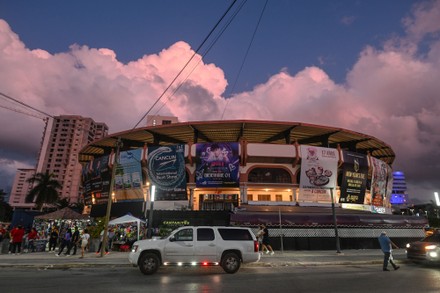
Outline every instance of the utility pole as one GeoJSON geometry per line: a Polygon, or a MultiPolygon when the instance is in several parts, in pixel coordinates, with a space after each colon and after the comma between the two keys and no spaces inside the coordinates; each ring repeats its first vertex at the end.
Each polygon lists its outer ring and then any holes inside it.
{"type": "Polygon", "coordinates": [[[112,166],[111,178],[109,192],[108,197],[107,208],[104,225],[104,231],[103,240],[100,252],[100,256],[103,257],[104,255],[105,248],[107,247],[108,239],[108,225],[110,217],[112,201],[112,197],[114,189],[114,184],[115,180],[116,170],[118,166],[120,149],[123,145],[120,137],[118,137],[118,139],[116,143],[116,150],[114,162],[112,166]]]}

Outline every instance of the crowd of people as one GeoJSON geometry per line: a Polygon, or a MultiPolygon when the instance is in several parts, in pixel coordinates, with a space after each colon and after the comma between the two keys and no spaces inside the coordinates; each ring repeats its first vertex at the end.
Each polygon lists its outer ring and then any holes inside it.
{"type": "Polygon", "coordinates": [[[60,229],[58,226],[54,225],[44,228],[37,229],[37,227],[33,227],[29,229],[25,229],[22,225],[17,225],[13,227],[7,227],[0,223],[0,244],[5,241],[9,241],[8,253],[11,254],[31,253],[36,251],[43,252],[47,250],[52,253],[57,250],[57,256],[61,255],[65,248],[64,256],[76,255],[79,246],[81,249],[81,256],[84,257],[84,252],[90,244],[89,242],[90,236],[87,228],[80,231],[79,227],[76,225],[72,227],[68,226],[64,226],[60,229]]]}
{"type": "MultiPolygon", "coordinates": [[[[11,226],[7,226],[0,223],[0,253],[2,242],[5,247],[8,241],[8,253],[13,255],[22,253],[43,252],[55,253],[56,256],[68,256],[77,255],[79,249],[81,249],[81,258],[84,257],[84,253],[90,250],[91,238],[90,231],[92,227],[81,225],[85,223],[68,222],[70,223],[55,222],[42,224],[34,223],[34,227],[26,229],[21,225],[11,226]]],[[[107,235],[108,239],[107,244],[104,248],[106,255],[113,249],[129,249],[133,243],[137,240],[137,227],[127,224],[125,225],[118,225],[109,227],[107,235]]],[[[104,230],[101,230],[99,238],[99,248],[93,247],[98,255],[102,248],[104,230]]]]}

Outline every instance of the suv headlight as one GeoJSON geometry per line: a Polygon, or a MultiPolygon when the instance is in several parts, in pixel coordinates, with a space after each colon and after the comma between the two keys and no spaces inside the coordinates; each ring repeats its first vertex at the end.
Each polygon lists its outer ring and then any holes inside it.
{"type": "Polygon", "coordinates": [[[133,252],[137,252],[138,246],[139,245],[133,245],[132,248],[131,252],[132,251],[133,252]]]}
{"type": "Polygon", "coordinates": [[[410,243],[407,243],[406,246],[406,248],[410,248],[411,247],[410,243]]]}
{"type": "Polygon", "coordinates": [[[437,245],[429,245],[424,248],[427,250],[433,250],[437,248],[437,245]]]}

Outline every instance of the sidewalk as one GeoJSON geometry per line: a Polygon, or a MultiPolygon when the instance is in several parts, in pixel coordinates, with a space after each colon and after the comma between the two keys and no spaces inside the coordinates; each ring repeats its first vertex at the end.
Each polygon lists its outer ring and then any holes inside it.
{"type": "MultiPolygon", "coordinates": [[[[383,260],[383,253],[379,250],[368,250],[349,250],[343,251],[339,254],[334,251],[284,251],[286,252],[275,251],[275,255],[262,255],[260,261],[256,263],[246,264],[242,266],[267,266],[271,267],[280,266],[313,266],[336,265],[361,265],[382,264],[383,260]]],[[[128,261],[128,252],[113,252],[103,257],[93,252],[87,253],[83,259],[78,258],[81,255],[67,256],[62,255],[58,257],[54,253],[44,252],[37,252],[33,253],[23,253],[18,255],[8,254],[0,254],[0,269],[9,267],[22,268],[61,269],[77,267],[111,267],[132,266],[128,261]]],[[[393,251],[394,260],[398,263],[402,263],[407,262],[404,248],[393,251]]]]}

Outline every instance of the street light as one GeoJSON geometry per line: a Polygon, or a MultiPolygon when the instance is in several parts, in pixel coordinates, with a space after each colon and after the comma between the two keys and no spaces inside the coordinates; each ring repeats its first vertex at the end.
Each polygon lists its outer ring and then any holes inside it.
{"type": "Polygon", "coordinates": [[[147,236],[148,240],[152,238],[152,228],[153,212],[155,196],[155,192],[156,188],[155,185],[153,185],[151,186],[150,201],[150,206],[148,223],[147,236]]]}

